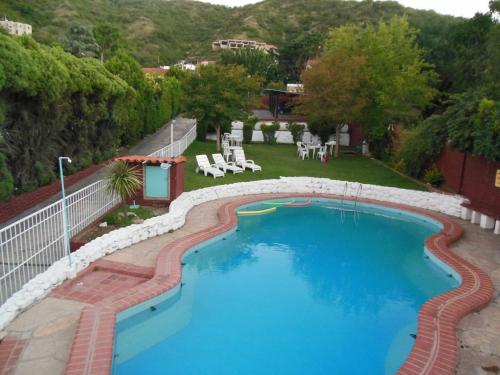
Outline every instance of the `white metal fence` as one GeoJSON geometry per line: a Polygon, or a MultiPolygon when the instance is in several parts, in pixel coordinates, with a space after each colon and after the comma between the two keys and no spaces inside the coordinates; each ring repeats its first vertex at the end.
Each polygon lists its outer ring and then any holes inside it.
{"type": "MultiPolygon", "coordinates": [[[[53,263],[66,255],[65,248],[62,213],[62,199],[0,230],[0,259],[1,263],[0,282],[0,305],[29,280],[46,269],[53,263]]],[[[107,192],[105,180],[100,180],[68,196],[67,201],[68,222],[70,230],[70,238],[104,214],[111,208],[119,203],[119,198],[107,192]]]]}
{"type": "MultiPolygon", "coordinates": [[[[66,255],[65,250],[62,208],[62,199],[11,224],[0,230],[0,306],[13,294],[21,288],[24,284],[66,255]]],[[[119,203],[119,198],[106,190],[106,181],[100,180],[72,194],[67,196],[67,208],[70,237],[75,235],[119,203]]],[[[158,157],[169,156],[177,156],[183,153],[196,137],[196,124],[184,137],[170,145],[149,155],[158,157]]]]}
{"type": "Polygon", "coordinates": [[[150,154],[149,156],[160,157],[164,157],[177,156],[182,154],[196,138],[196,123],[180,140],[176,141],[172,144],[164,147],[150,154]]]}

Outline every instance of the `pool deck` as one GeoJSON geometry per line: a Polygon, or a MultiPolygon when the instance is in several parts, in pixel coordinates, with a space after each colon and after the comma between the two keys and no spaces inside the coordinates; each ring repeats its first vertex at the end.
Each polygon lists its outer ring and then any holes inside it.
{"type": "MultiPolygon", "coordinates": [[[[110,338],[114,333],[114,314],[109,308],[110,304],[119,309],[173,286],[180,277],[180,267],[171,267],[175,262],[179,263],[186,235],[192,244],[210,237],[216,232],[222,232],[234,225],[232,219],[220,225],[221,216],[231,216],[225,208],[232,202],[241,202],[243,198],[229,198],[206,203],[194,208],[188,213],[185,225],[178,230],[142,242],[116,252],[94,263],[72,280],[55,289],[49,296],[20,315],[3,333],[5,337],[0,345],[0,374],[74,374],[107,372],[112,349],[108,346],[98,347],[90,352],[84,344],[96,339],[96,324],[110,338]],[[137,295],[147,284],[151,289],[148,293],[137,295]],[[158,272],[164,276],[153,282],[153,275],[158,272]],[[71,354],[71,365],[67,366],[71,354]],[[129,301],[123,305],[123,299],[129,301]],[[78,329],[79,335],[74,341],[78,329]],[[77,352],[85,346],[84,351],[77,352]],[[171,274],[174,278],[169,280],[171,274]]],[[[490,277],[495,288],[493,301],[483,310],[471,314],[462,319],[458,325],[458,364],[455,374],[500,374],[500,259],[500,237],[467,222],[448,218],[447,220],[461,225],[464,230],[464,236],[450,247],[452,252],[479,267],[490,277]]],[[[454,373],[442,368],[442,373],[454,373]]],[[[248,196],[244,200],[259,198],[248,196]]]]}

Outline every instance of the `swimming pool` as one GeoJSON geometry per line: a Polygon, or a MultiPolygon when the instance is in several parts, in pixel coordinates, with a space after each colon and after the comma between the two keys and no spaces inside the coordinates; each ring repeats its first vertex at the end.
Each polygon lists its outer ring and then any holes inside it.
{"type": "MultiPolygon", "coordinates": [[[[393,374],[404,361],[413,345],[418,313],[423,303],[434,296],[457,286],[458,282],[425,257],[423,250],[424,239],[441,230],[440,224],[418,215],[374,205],[358,204],[356,212],[352,211],[354,204],[316,198],[308,207],[282,207],[266,215],[238,217],[238,229],[198,246],[185,255],[181,286],[169,294],[120,313],[117,318],[113,367],[114,374],[201,374],[309,373],[322,374],[393,374]]],[[[255,203],[243,208],[248,211],[270,208],[262,203],[255,203]]]]}

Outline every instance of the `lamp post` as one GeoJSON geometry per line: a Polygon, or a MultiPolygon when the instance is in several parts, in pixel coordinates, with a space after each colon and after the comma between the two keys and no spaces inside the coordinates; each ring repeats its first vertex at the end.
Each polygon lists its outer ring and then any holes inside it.
{"type": "Polygon", "coordinates": [[[174,158],[174,152],[173,148],[174,140],[174,132],[175,118],[171,123],[171,127],[170,131],[171,141],[170,157],[174,158]]]}
{"type": "Polygon", "coordinates": [[[62,199],[63,223],[64,242],[67,256],[68,256],[69,265],[71,266],[71,254],[70,245],[69,230],[69,226],[67,214],[66,201],[64,182],[64,177],[62,161],[67,160],[69,164],[73,161],[68,157],[58,157],[59,164],[60,178],[61,183],[62,199]]]}

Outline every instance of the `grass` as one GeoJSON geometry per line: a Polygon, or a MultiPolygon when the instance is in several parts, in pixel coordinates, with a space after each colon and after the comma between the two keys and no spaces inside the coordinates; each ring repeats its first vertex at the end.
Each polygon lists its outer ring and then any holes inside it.
{"type": "Polygon", "coordinates": [[[302,160],[297,158],[295,145],[274,145],[254,144],[244,145],[246,159],[251,159],[264,168],[262,172],[252,172],[248,170],[241,174],[226,173],[225,177],[214,179],[195,172],[196,164],[195,155],[202,154],[207,154],[210,160],[212,160],[211,154],[216,152],[215,142],[200,142],[196,141],[183,153],[187,158],[185,177],[185,190],[188,191],[210,186],[240,182],[278,178],[282,176],[301,176],[318,177],[350,181],[409,189],[422,190],[426,189],[412,181],[401,176],[368,158],[358,155],[342,156],[335,160],[330,159],[328,164],[323,164],[317,159],[302,160]]]}

